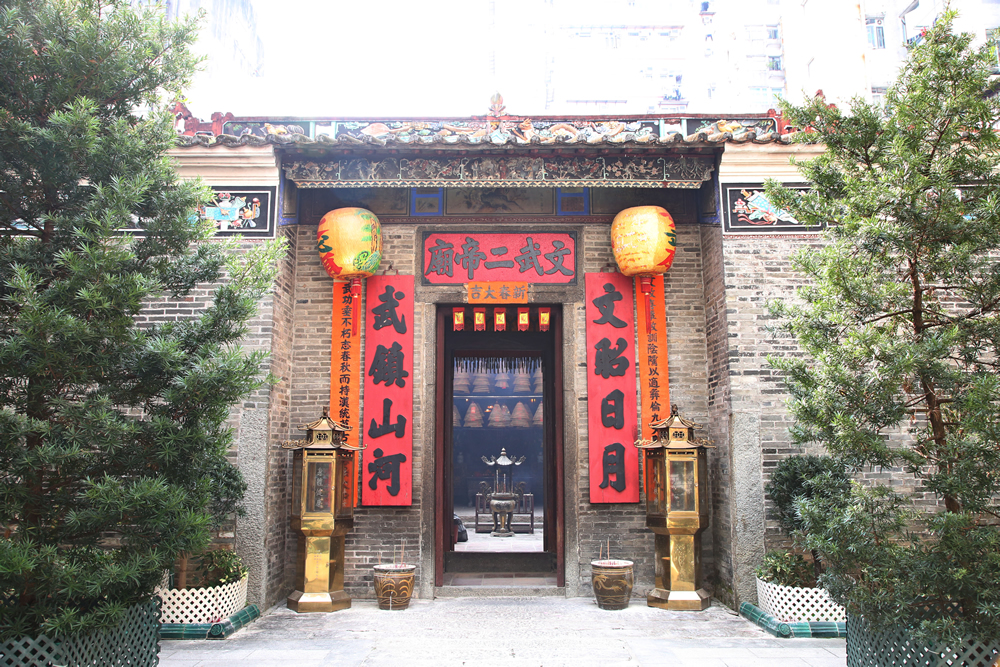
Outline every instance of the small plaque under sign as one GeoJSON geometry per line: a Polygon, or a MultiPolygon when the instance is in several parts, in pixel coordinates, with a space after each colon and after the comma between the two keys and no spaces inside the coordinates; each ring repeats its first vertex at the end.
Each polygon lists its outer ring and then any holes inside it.
{"type": "Polygon", "coordinates": [[[528,303],[528,282],[512,282],[476,281],[466,283],[468,303],[497,303],[501,304],[528,303]]]}

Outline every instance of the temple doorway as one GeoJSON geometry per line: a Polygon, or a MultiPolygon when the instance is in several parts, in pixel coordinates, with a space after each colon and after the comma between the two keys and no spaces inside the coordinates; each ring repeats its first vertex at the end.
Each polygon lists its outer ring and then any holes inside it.
{"type": "Polygon", "coordinates": [[[548,323],[539,324],[539,307],[528,308],[528,324],[517,327],[517,308],[506,308],[506,326],[497,324],[497,307],[486,307],[477,328],[474,307],[444,306],[439,308],[439,396],[438,423],[439,463],[437,467],[438,499],[438,551],[436,585],[441,586],[564,586],[562,486],[561,351],[561,313],[558,307],[543,307],[548,323]]]}

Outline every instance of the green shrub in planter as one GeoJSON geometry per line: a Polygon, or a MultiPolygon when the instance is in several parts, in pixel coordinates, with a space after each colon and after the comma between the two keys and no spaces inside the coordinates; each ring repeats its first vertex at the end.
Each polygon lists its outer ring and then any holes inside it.
{"type": "MultiPolygon", "coordinates": [[[[801,455],[789,457],[779,462],[764,489],[774,504],[778,522],[784,531],[794,538],[798,538],[803,528],[803,522],[796,504],[799,500],[814,499],[832,507],[845,506],[851,490],[851,478],[843,462],[828,456],[801,455]]],[[[812,554],[813,586],[822,573],[822,565],[819,553],[813,549],[812,554]]]]}
{"type": "Polygon", "coordinates": [[[755,569],[756,576],[764,581],[785,586],[808,588],[815,587],[816,581],[813,565],[800,554],[789,552],[770,551],[764,556],[761,566],[755,569]]]}
{"type": "Polygon", "coordinates": [[[243,563],[239,555],[234,551],[223,549],[218,549],[207,552],[200,557],[199,571],[202,581],[201,585],[206,587],[217,586],[238,581],[248,574],[248,569],[243,563]]]}

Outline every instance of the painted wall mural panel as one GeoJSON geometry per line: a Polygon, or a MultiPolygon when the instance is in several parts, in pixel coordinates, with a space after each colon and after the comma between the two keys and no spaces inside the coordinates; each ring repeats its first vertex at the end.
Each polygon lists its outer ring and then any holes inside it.
{"type": "Polygon", "coordinates": [[[365,314],[365,406],[363,424],[365,449],[362,454],[362,497],[364,506],[404,506],[412,504],[413,412],[413,358],[414,276],[373,276],[367,279],[365,314]]]}
{"type": "Polygon", "coordinates": [[[239,234],[246,237],[273,237],[275,213],[274,209],[275,187],[250,187],[212,186],[213,197],[211,201],[198,209],[197,214],[200,219],[212,220],[219,235],[239,234]]]}
{"type": "Polygon", "coordinates": [[[619,273],[587,273],[585,277],[588,439],[589,443],[589,497],[591,503],[639,503],[639,469],[637,449],[633,446],[637,436],[636,359],[633,312],[633,280],[619,273]]]}
{"type": "Polygon", "coordinates": [[[523,281],[534,283],[576,284],[577,245],[575,232],[555,233],[485,233],[471,231],[451,233],[423,232],[422,284],[460,284],[475,281],[523,281]]]}
{"type": "MultiPolygon", "coordinates": [[[[272,238],[275,233],[275,223],[276,187],[256,186],[210,186],[212,191],[211,199],[192,214],[191,220],[210,220],[214,225],[217,235],[224,236],[238,234],[245,237],[264,238],[272,238]]],[[[140,235],[144,232],[140,221],[139,225],[121,231],[140,235]]]]}
{"type": "MultiPolygon", "coordinates": [[[[822,227],[808,227],[794,218],[792,214],[773,205],[767,197],[762,183],[723,184],[725,218],[724,216],[725,233],[805,233],[821,231],[822,227]]],[[[790,189],[804,191],[808,189],[804,184],[783,184],[790,189]]]]}

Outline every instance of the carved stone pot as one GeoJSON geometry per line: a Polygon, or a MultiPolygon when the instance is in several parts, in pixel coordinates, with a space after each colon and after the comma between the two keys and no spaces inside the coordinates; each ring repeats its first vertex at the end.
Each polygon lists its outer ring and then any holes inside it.
{"type": "Polygon", "coordinates": [[[494,528],[490,536],[499,537],[514,537],[511,527],[512,516],[517,504],[517,497],[514,493],[504,493],[492,493],[490,500],[490,508],[494,518],[494,528]]]}
{"type": "Polygon", "coordinates": [[[374,586],[380,610],[402,610],[408,608],[414,585],[415,565],[401,564],[374,565],[374,586]]]}
{"type": "Polygon", "coordinates": [[[628,560],[612,559],[604,559],[591,561],[592,573],[592,584],[599,608],[606,610],[621,610],[628,607],[634,582],[633,562],[628,560]]]}

